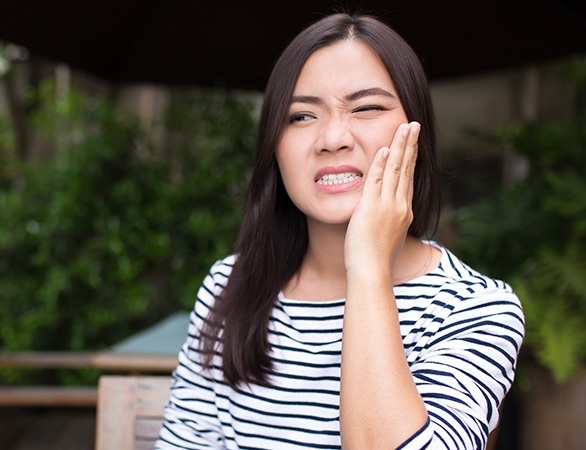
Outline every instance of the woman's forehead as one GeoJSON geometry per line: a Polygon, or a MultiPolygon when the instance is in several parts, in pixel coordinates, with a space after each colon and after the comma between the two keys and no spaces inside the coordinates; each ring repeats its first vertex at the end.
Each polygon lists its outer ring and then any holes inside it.
{"type": "Polygon", "coordinates": [[[396,95],[391,77],[382,60],[372,48],[360,40],[343,40],[317,50],[307,59],[301,70],[294,88],[293,96],[311,96],[321,92],[324,95],[335,95],[346,98],[354,93],[374,88],[378,88],[391,94],[396,95]]]}

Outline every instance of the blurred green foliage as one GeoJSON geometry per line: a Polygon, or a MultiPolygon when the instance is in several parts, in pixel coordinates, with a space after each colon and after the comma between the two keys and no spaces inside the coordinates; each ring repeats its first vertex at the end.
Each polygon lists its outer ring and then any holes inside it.
{"type": "MultiPolygon", "coordinates": [[[[99,350],[111,345],[179,310],[191,310],[200,283],[214,261],[230,252],[241,219],[246,185],[251,164],[256,129],[252,102],[222,89],[195,92],[173,91],[165,110],[155,124],[143,125],[135,114],[125,110],[106,97],[89,97],[74,89],[60,94],[53,83],[45,83],[31,98],[38,106],[34,116],[34,127],[56,149],[53,156],[30,162],[14,161],[9,150],[9,130],[0,130],[0,152],[3,168],[0,173],[0,347],[5,350],[99,350]]],[[[91,372],[41,374],[29,371],[0,371],[4,382],[34,382],[52,376],[54,382],[82,383],[97,376],[91,372]]]]}
{"type": "MultiPolygon", "coordinates": [[[[487,133],[475,133],[478,138],[498,143],[524,157],[529,165],[529,175],[503,187],[486,198],[463,208],[457,220],[458,249],[461,256],[474,267],[490,275],[510,282],[523,304],[526,319],[525,360],[539,363],[550,371],[558,382],[565,382],[586,364],[586,125],[578,109],[575,121],[522,124],[510,129],[487,133]]],[[[582,82],[586,82],[586,63],[582,60],[582,82]]],[[[578,90],[581,96],[586,92],[578,90]]]]}

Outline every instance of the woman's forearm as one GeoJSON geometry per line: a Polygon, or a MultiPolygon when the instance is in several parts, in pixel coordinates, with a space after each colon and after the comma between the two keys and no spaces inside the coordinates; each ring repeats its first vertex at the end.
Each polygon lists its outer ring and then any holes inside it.
{"type": "Polygon", "coordinates": [[[392,286],[391,273],[374,273],[371,265],[362,274],[349,274],[343,330],[340,414],[343,449],[395,448],[417,432],[427,421],[427,411],[414,383],[406,360],[400,332],[398,317],[392,286]]]}

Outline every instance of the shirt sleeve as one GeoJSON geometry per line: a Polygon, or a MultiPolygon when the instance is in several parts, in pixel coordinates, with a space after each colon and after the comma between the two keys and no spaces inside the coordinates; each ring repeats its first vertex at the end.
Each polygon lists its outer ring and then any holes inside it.
{"type": "Polygon", "coordinates": [[[187,338],[178,355],[178,364],[173,373],[173,377],[170,396],[164,409],[164,421],[159,433],[159,438],[155,445],[155,450],[174,449],[196,449],[225,448],[221,424],[218,418],[218,410],[216,403],[213,375],[201,367],[198,349],[201,328],[215,297],[225,282],[221,269],[222,265],[219,261],[212,268],[199,290],[193,311],[191,312],[187,338]]]}
{"type": "Polygon", "coordinates": [[[524,319],[521,305],[517,297],[506,284],[504,288],[497,285],[482,292],[462,299],[428,343],[418,359],[411,365],[411,371],[421,396],[427,408],[429,420],[419,431],[399,448],[408,450],[427,449],[485,449],[489,433],[498,425],[499,419],[498,409],[513,383],[518,355],[524,335],[524,319]]]}

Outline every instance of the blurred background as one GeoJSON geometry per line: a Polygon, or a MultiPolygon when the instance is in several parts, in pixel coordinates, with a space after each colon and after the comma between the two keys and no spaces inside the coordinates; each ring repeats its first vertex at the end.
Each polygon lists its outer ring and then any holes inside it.
{"type": "MultiPolygon", "coordinates": [[[[191,310],[197,289],[212,263],[230,252],[242,213],[264,83],[282,47],[309,22],[341,6],[340,1],[284,2],[277,7],[243,3],[236,6],[160,1],[75,3],[62,0],[45,5],[25,1],[3,6],[0,18],[0,349],[5,356],[26,352],[103,352],[177,313],[191,310]]],[[[381,15],[415,47],[429,75],[442,153],[444,202],[439,230],[432,238],[444,243],[472,267],[511,283],[524,304],[527,328],[515,386],[505,401],[496,449],[586,449],[586,208],[586,9],[582,2],[562,1],[503,2],[363,1],[359,9],[381,15]]],[[[0,401],[0,448],[93,448],[94,408],[12,404],[0,401]]],[[[8,388],[43,386],[95,386],[104,369],[89,367],[38,368],[4,364],[0,368],[0,386],[8,388]]]]}

